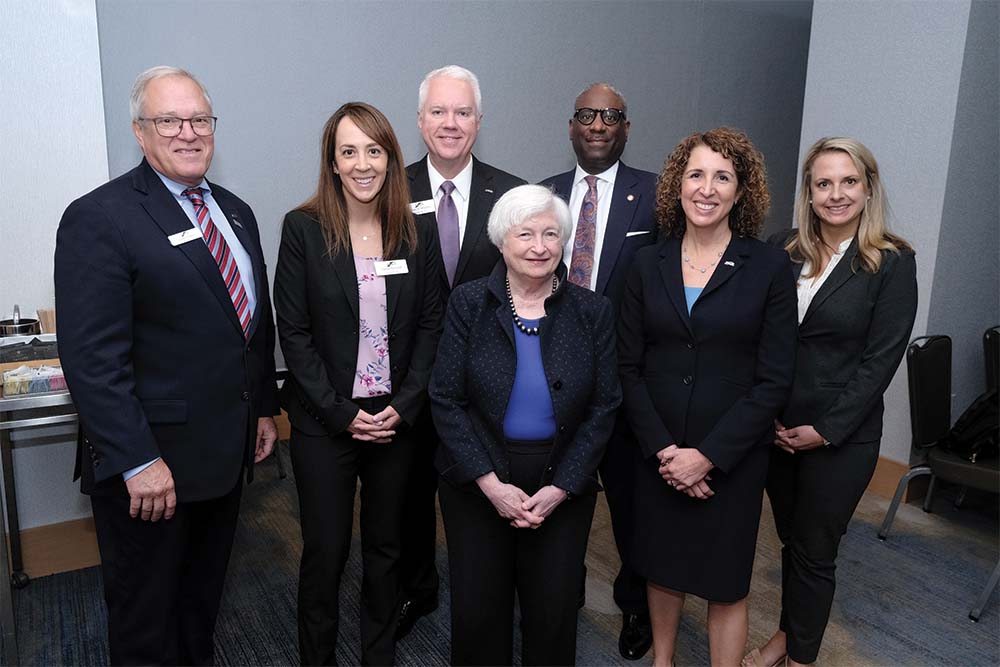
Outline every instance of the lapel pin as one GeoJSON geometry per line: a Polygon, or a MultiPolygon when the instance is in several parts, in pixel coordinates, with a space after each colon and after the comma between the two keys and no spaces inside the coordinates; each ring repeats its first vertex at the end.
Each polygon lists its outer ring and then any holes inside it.
{"type": "Polygon", "coordinates": [[[626,200],[630,202],[634,201],[635,197],[633,194],[629,194],[628,196],[627,194],[626,200]]]}
{"type": "Polygon", "coordinates": [[[243,229],[243,226],[239,220],[236,214],[230,214],[231,221],[238,227],[242,229],[243,229]]]}
{"type": "Polygon", "coordinates": [[[491,194],[492,194],[495,192],[491,189],[485,189],[485,192],[491,194]]]}
{"type": "Polygon", "coordinates": [[[734,267],[735,265],[733,261],[727,261],[723,263],[727,266],[734,267]]]}

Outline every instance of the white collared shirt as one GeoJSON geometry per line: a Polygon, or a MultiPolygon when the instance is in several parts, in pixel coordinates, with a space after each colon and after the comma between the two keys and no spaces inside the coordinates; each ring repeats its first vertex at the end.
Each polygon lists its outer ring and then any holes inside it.
{"type": "Polygon", "coordinates": [[[801,271],[797,284],[798,310],[798,322],[801,323],[814,297],[843,257],[854,238],[848,238],[841,242],[822,273],[812,278],[803,278],[809,271],[811,266],[808,260],[804,262],[801,271]]]}
{"type": "Polygon", "coordinates": [[[429,182],[434,202],[435,216],[444,194],[440,187],[446,180],[450,180],[455,187],[452,193],[452,198],[458,212],[459,226],[459,248],[463,245],[468,214],[469,202],[471,194],[472,171],[473,161],[470,154],[469,162],[454,178],[448,179],[441,175],[434,167],[428,155],[427,162],[429,182]]]}
{"type": "MultiPolygon", "coordinates": [[[[611,199],[620,162],[616,161],[610,168],[597,175],[597,209],[593,266],[590,279],[590,289],[595,290],[599,269],[600,260],[611,203],[611,199]]],[[[581,208],[589,188],[585,179],[589,174],[577,165],[573,179],[573,185],[569,202],[572,224],[572,230],[564,246],[563,261],[567,268],[571,265],[574,241],[581,208]]]]}

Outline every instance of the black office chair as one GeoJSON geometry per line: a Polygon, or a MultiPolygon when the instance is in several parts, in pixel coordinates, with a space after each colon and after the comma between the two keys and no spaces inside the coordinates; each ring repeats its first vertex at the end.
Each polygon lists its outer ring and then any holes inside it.
{"type": "MultiPolygon", "coordinates": [[[[912,479],[927,475],[931,476],[923,506],[924,512],[930,512],[937,478],[996,494],[1000,488],[1000,468],[995,460],[972,463],[937,445],[940,440],[949,433],[951,425],[951,338],[939,335],[916,338],[908,346],[906,354],[912,439],[912,448],[927,451],[926,463],[911,468],[900,481],[878,534],[879,539],[885,540],[903,495],[912,479]]],[[[969,615],[970,620],[978,621],[982,609],[1000,578],[1000,559],[969,615]]]]}

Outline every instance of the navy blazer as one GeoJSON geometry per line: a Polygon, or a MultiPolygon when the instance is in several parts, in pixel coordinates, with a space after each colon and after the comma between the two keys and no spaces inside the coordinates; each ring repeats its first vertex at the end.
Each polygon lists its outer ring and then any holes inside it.
{"type": "Polygon", "coordinates": [[[625,290],[619,319],[619,357],[626,415],[646,458],[672,444],[696,447],[721,471],[730,472],[754,446],[767,446],[773,438],[773,421],[788,398],[794,372],[796,329],[796,293],[787,252],[754,239],[734,236],[689,316],[682,278],[680,238],[670,238],[638,252],[625,290]]]}
{"type": "MultiPolygon", "coordinates": [[[[282,388],[282,402],[294,427],[312,435],[335,435],[344,432],[360,409],[352,399],[359,343],[359,300],[356,268],[351,250],[329,256],[319,222],[297,209],[287,214],[283,223],[274,290],[280,344],[291,377],[282,388]]],[[[426,401],[426,390],[443,320],[438,277],[442,262],[434,228],[424,220],[417,219],[417,249],[402,247],[394,259],[406,259],[408,272],[385,277],[392,398],[390,404],[406,423],[412,425],[426,401]]]]}
{"type": "MultiPolygon", "coordinates": [[[[454,279],[454,286],[489,275],[500,256],[499,250],[490,241],[487,232],[487,222],[495,201],[513,187],[525,184],[524,180],[480,161],[473,156],[472,178],[467,219],[454,279]]],[[[432,200],[427,164],[426,157],[406,167],[412,202],[432,200]]],[[[440,277],[443,299],[447,300],[452,288],[448,281],[443,262],[440,267],[440,277]]],[[[431,225],[436,232],[436,214],[433,210],[415,217],[431,225]]],[[[437,242],[440,256],[440,238],[437,242]]]]}
{"type": "MultiPolygon", "coordinates": [[[[791,397],[781,416],[784,426],[811,425],[835,447],[850,442],[870,442],[881,439],[884,409],[883,396],[905,352],[915,318],[918,299],[915,256],[912,251],[882,251],[880,271],[873,274],[859,268],[856,237],[814,297],[798,329],[798,359],[791,397]]],[[[772,236],[770,241],[783,247],[792,234],[797,233],[793,228],[772,236]]],[[[802,268],[801,262],[793,264],[793,275],[797,280],[802,268]]]]}
{"type": "MultiPolygon", "coordinates": [[[[657,231],[655,216],[655,193],[657,174],[629,167],[620,161],[615,181],[599,264],[595,292],[608,297],[617,309],[620,305],[622,295],[634,254],[639,248],[656,243],[657,231]]],[[[573,189],[575,169],[540,181],[540,185],[552,188],[555,193],[569,203],[573,189]]]]}
{"type": "Polygon", "coordinates": [[[193,228],[191,221],[145,159],[138,167],[74,201],[65,212],[58,228],[55,258],[55,285],[60,357],[79,416],[81,434],[77,468],[84,493],[126,493],[121,473],[161,456],[171,469],[178,500],[188,502],[220,497],[234,489],[242,466],[251,467],[257,419],[278,413],[274,363],[274,332],[266,271],[255,216],[243,201],[218,185],[211,184],[212,194],[251,259],[258,302],[246,340],[217,264],[204,243],[197,240],[173,247],[167,237],[193,228]]]}
{"type": "MultiPolygon", "coordinates": [[[[432,413],[442,446],[438,448],[436,464],[444,480],[455,486],[465,485],[492,471],[505,483],[510,483],[510,466],[503,433],[503,422],[514,381],[517,361],[513,320],[505,288],[506,264],[499,262],[489,277],[456,287],[448,304],[446,323],[430,386],[432,413]]],[[[613,310],[608,300],[565,280],[565,267],[559,263],[560,286],[545,302],[546,315],[541,322],[539,331],[542,361],[552,400],[557,429],[542,485],[552,484],[577,496],[598,491],[596,473],[614,424],[615,411],[621,400],[615,352],[613,310]]]]}

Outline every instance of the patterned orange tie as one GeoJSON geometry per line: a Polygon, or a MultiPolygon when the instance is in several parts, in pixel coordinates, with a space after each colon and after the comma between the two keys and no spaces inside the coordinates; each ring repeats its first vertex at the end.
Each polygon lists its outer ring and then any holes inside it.
{"type": "Polygon", "coordinates": [[[182,192],[193,204],[198,224],[203,234],[203,238],[218,266],[232,301],[245,337],[248,333],[252,316],[247,295],[243,285],[237,263],[225,239],[213,222],[202,195],[203,189],[199,187],[186,189],[182,192]]]}
{"type": "Polygon", "coordinates": [[[588,190],[581,207],[574,240],[571,263],[568,276],[569,281],[579,286],[590,289],[593,265],[596,236],[597,202],[597,178],[591,174],[585,177],[588,186],[588,190]]]}

